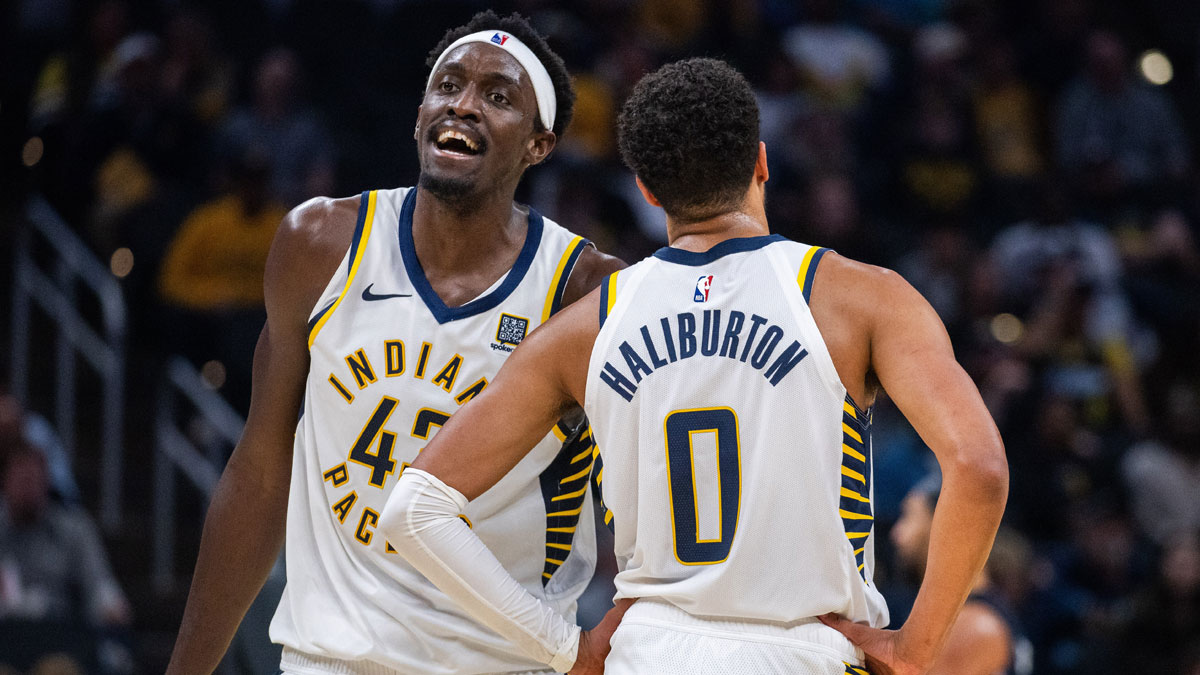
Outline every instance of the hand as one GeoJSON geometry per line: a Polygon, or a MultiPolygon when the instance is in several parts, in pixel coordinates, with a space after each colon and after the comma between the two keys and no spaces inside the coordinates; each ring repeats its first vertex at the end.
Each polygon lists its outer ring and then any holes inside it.
{"type": "Polygon", "coordinates": [[[856,646],[862,649],[866,655],[866,669],[873,675],[923,675],[932,664],[932,657],[921,658],[907,645],[902,631],[884,630],[853,622],[835,614],[826,614],[817,617],[822,623],[842,633],[856,646]]]}
{"type": "Polygon", "coordinates": [[[569,672],[569,675],[601,675],[604,671],[604,662],[610,650],[610,640],[625,613],[636,599],[625,598],[617,601],[614,607],[610,609],[600,623],[590,630],[581,633],[575,664],[569,672]]]}

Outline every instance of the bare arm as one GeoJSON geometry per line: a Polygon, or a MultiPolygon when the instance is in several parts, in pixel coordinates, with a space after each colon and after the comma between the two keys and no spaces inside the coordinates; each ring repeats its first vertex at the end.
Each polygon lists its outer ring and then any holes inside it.
{"type": "Polygon", "coordinates": [[[263,584],[283,544],[291,470],[294,432],[308,367],[306,317],[348,245],[357,204],[327,201],[299,206],[280,226],[267,265],[265,288],[268,317],[254,354],[252,402],[244,433],[222,475],[206,517],[199,554],[184,617],[168,669],[168,673],[210,673],[217,667],[246,611],[263,584]]]}
{"type": "Polygon", "coordinates": [[[934,661],[990,550],[1007,499],[1008,471],[1001,438],[973,382],[955,360],[948,336],[937,315],[921,295],[895,273],[842,260],[827,281],[853,289],[864,299],[861,314],[866,317],[870,368],[894,402],[935,455],[942,470],[943,484],[932,527],[927,571],[910,617],[899,632],[881,631],[839,620],[827,620],[872,656],[877,664],[871,672],[925,673],[934,661]]]}

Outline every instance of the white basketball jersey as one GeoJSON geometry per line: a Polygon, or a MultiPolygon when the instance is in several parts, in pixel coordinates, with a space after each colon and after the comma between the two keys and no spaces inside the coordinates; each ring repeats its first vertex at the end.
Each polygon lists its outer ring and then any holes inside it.
{"type": "MultiPolygon", "coordinates": [[[[426,278],[415,253],[411,231],[416,189],[399,189],[364,193],[352,246],[310,316],[310,364],[302,413],[297,426],[287,526],[287,586],[269,631],[273,641],[285,645],[284,662],[298,671],[332,661],[368,661],[377,667],[355,666],[353,672],[458,673],[519,672],[544,669],[491,630],[478,623],[403,560],[375,527],[397,477],[456,409],[483,390],[518,343],[558,309],[570,273],[586,242],[530,209],[526,242],[510,272],[479,297],[459,307],[445,307],[426,278]]],[[[462,516],[524,588],[570,617],[593,572],[596,556],[592,509],[586,490],[594,456],[590,435],[564,445],[561,427],[538,444],[506,477],[470,504],[462,516]]]]}
{"type": "Polygon", "coordinates": [[[873,513],[869,416],[854,405],[840,380],[806,302],[817,264],[825,250],[770,236],[726,240],[703,254],[668,248],[609,278],[601,288],[601,326],[590,358],[585,407],[603,460],[602,493],[614,530],[618,566],[617,597],[657,597],[697,616],[793,622],[832,612],[879,627],[889,623],[885,602],[873,584],[873,513]]]}

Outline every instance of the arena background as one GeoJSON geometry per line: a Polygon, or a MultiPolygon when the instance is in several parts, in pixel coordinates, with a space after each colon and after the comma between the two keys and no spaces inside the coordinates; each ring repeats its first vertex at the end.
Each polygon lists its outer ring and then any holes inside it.
{"type": "MultiPolygon", "coordinates": [[[[426,54],[446,30],[485,8],[526,13],[566,60],[579,93],[574,122],[549,162],[528,172],[517,197],[632,263],[664,244],[662,219],[642,202],[615,152],[614,117],[635,80],[664,62],[693,54],[725,58],[744,71],[758,93],[770,167],[768,214],[773,231],[899,271],[934,304],[1004,434],[1011,466],[1011,496],[993,565],[999,590],[1015,608],[1035,651],[1035,673],[1200,672],[1200,195],[1195,141],[1200,133],[1200,5],[1190,0],[740,0],[422,1],[214,0],[210,2],[15,0],[0,8],[0,168],[0,362],[6,382],[5,416],[50,455],[54,503],[92,513],[127,603],[106,617],[88,617],[80,597],[67,615],[22,616],[0,591],[0,662],[24,673],[43,651],[66,651],[88,672],[162,672],[179,623],[204,512],[204,493],[236,439],[246,407],[252,346],[262,318],[260,277],[269,234],[286,209],[311,196],[414,184],[417,168],[411,130],[427,73],[426,54]]],[[[898,564],[888,537],[906,491],[936,467],[930,453],[884,399],[875,413],[879,585],[902,620],[918,581],[898,564]]],[[[265,630],[279,586],[275,576],[244,625],[225,672],[274,672],[265,630]]],[[[595,621],[609,601],[610,559],[581,609],[581,622],[595,621]]],[[[74,672],[60,659],[36,672],[74,672]]],[[[0,455],[19,444],[7,429],[0,455]]]]}

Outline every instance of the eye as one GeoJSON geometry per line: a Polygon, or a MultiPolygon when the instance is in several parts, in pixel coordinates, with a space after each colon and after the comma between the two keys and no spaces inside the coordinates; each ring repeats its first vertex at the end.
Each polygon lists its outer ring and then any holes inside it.
{"type": "Polygon", "coordinates": [[[455,91],[458,87],[452,82],[447,80],[440,83],[438,87],[441,92],[448,93],[455,91]]]}
{"type": "Polygon", "coordinates": [[[497,92],[493,92],[488,96],[495,104],[505,105],[509,104],[509,100],[501,93],[497,92]]]}

